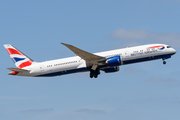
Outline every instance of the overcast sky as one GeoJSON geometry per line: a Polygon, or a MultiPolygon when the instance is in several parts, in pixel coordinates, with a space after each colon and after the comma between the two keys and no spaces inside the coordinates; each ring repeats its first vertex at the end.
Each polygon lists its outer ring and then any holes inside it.
{"type": "Polygon", "coordinates": [[[180,83],[179,70],[180,60],[179,56],[180,44],[180,0],[131,0],[127,1],[121,0],[114,0],[110,2],[109,0],[60,0],[33,0],[29,1],[25,0],[1,0],[0,3],[0,49],[1,56],[0,69],[1,73],[0,86],[0,119],[3,120],[103,120],[165,120],[179,120],[180,116],[180,83]],[[170,45],[178,51],[172,58],[167,60],[167,64],[163,65],[162,59],[153,61],[121,66],[119,72],[106,74],[102,71],[97,79],[89,79],[89,72],[46,78],[24,77],[18,77],[6,75],[10,72],[7,68],[15,66],[2,44],[11,44],[20,50],[32,59],[38,62],[74,56],[74,53],[64,46],[59,43],[61,42],[68,43],[92,53],[133,46],[154,43],[160,43],[170,45]]]}

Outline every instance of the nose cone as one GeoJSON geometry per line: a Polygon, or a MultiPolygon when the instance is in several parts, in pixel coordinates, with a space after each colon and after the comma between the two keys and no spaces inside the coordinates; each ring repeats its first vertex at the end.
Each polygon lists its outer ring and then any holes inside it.
{"type": "Polygon", "coordinates": [[[176,50],[174,49],[172,49],[172,53],[173,55],[176,54],[176,50]]]}

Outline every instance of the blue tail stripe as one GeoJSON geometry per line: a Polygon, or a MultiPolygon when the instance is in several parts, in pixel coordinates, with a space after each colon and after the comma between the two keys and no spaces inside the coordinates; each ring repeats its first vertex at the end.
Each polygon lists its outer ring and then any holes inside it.
{"type": "Polygon", "coordinates": [[[16,62],[26,59],[24,58],[17,58],[15,57],[13,58],[15,62],[16,62]]]}

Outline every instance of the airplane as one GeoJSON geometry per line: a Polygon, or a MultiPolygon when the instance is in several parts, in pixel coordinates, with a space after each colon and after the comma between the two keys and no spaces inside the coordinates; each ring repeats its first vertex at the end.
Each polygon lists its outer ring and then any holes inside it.
{"type": "Polygon", "coordinates": [[[119,66],[135,63],[149,61],[158,59],[162,59],[163,60],[163,64],[167,64],[165,60],[171,58],[171,56],[175,54],[176,52],[177,51],[168,45],[162,44],[151,44],[121,49],[119,49],[108,51],[96,53],[90,53],[71,45],[63,43],[60,43],[63,45],[70,49],[70,50],[76,54],[76,55],[77,56],[60,59],[42,62],[36,62],[31,59],[27,56],[11,45],[9,44],[5,44],[4,46],[7,51],[14,62],[17,68],[6,68],[12,71],[11,72],[7,74],[17,76],[39,77],[46,77],[59,76],[73,73],[84,72],[90,72],[90,78],[97,78],[100,73],[100,71],[104,71],[106,73],[111,73],[119,71],[119,66]]]}

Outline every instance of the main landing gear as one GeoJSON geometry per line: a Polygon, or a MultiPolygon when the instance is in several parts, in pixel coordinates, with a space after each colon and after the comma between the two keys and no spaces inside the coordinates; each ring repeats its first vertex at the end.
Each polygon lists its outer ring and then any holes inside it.
{"type": "Polygon", "coordinates": [[[90,71],[90,78],[94,78],[92,77],[97,78],[100,73],[100,70],[98,66],[97,65],[93,65],[90,71]]]}
{"type": "Polygon", "coordinates": [[[167,62],[163,60],[163,64],[165,65],[166,63],[167,62]]]}

